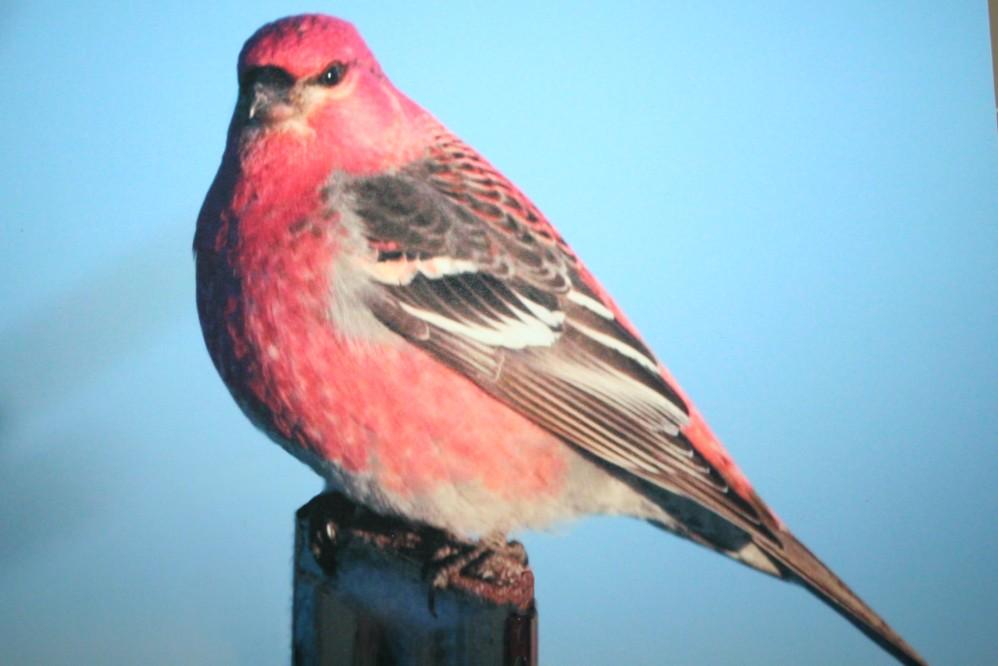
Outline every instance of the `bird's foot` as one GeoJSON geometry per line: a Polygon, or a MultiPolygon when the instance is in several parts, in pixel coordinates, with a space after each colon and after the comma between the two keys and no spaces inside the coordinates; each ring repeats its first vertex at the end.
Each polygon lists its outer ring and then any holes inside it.
{"type": "Polygon", "coordinates": [[[434,611],[436,591],[452,588],[467,589],[485,584],[503,587],[517,585],[528,565],[526,550],[519,541],[507,541],[502,534],[490,534],[475,543],[463,543],[452,538],[436,549],[426,563],[424,574],[431,584],[429,602],[430,610],[434,611]]]}

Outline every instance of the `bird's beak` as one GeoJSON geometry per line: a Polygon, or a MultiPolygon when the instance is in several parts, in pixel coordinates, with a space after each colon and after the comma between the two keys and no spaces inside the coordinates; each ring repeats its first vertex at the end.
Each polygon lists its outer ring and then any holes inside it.
{"type": "Polygon", "coordinates": [[[265,124],[286,119],[294,113],[294,109],[288,94],[289,90],[277,90],[256,85],[247,114],[247,120],[255,124],[265,124]]]}
{"type": "Polygon", "coordinates": [[[284,120],[294,114],[295,110],[290,96],[295,82],[286,72],[277,68],[267,67],[252,72],[251,77],[245,84],[245,89],[246,119],[250,124],[257,125],[269,124],[276,121],[284,120]]]}

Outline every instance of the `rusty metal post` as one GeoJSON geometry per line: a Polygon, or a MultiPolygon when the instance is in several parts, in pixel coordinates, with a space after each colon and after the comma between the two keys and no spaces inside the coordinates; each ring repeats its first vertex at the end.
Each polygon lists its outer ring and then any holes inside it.
{"type": "Polygon", "coordinates": [[[469,545],[452,541],[445,532],[375,515],[335,493],[318,495],[296,513],[294,576],[293,662],[294,666],[537,666],[537,615],[534,602],[533,575],[526,563],[506,558],[500,567],[477,571],[471,565],[451,576],[446,589],[432,590],[429,573],[438,563],[439,553],[466,551],[469,545]]]}

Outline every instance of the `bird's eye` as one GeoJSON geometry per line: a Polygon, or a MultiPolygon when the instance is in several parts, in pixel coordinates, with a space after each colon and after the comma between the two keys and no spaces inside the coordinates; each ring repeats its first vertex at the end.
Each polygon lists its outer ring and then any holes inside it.
{"type": "Polygon", "coordinates": [[[328,87],[333,87],[340,83],[345,75],[347,67],[344,63],[337,61],[327,68],[320,76],[318,80],[318,84],[328,87]]]}

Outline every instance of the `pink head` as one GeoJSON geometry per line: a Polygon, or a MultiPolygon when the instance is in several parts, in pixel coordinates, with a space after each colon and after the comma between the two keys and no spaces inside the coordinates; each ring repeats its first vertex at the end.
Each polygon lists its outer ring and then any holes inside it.
{"type": "Polygon", "coordinates": [[[302,15],[281,19],[263,26],[246,42],[239,56],[238,71],[241,78],[251,68],[270,66],[281,68],[296,78],[304,78],[324,70],[335,61],[359,66],[368,69],[376,76],[382,76],[380,68],[355,27],[348,22],[332,17],[320,15],[302,15]]]}
{"type": "Polygon", "coordinates": [[[330,171],[337,169],[355,172],[371,171],[400,164],[416,157],[422,147],[417,122],[428,114],[392,86],[355,28],[346,21],[324,15],[302,15],[282,19],[263,26],[244,44],[238,63],[240,95],[231,129],[241,152],[252,151],[265,144],[295,144],[306,149],[307,158],[321,163],[330,171]]]}

